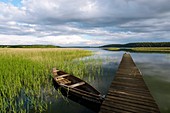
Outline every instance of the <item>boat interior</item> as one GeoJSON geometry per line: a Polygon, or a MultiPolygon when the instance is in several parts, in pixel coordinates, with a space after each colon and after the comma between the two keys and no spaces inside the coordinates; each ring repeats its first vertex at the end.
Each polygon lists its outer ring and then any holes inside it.
{"type": "Polygon", "coordinates": [[[99,95],[100,93],[90,85],[88,84],[84,81],[74,76],[59,70],[53,69],[53,75],[55,80],[59,85],[63,85],[67,87],[72,88],[79,90],[82,90],[87,92],[92,93],[99,95]]]}

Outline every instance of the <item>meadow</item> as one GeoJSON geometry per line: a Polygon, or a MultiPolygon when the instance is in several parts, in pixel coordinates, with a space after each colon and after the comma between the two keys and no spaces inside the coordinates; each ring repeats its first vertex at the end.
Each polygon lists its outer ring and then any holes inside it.
{"type": "Polygon", "coordinates": [[[38,112],[42,112],[43,110],[47,109],[47,102],[51,95],[54,95],[54,88],[52,84],[52,78],[51,69],[54,67],[61,70],[65,71],[81,78],[88,75],[87,69],[88,71],[89,69],[92,76],[94,71],[95,74],[98,67],[92,66],[94,65],[89,66],[84,63],[87,61],[80,60],[78,59],[87,56],[92,55],[92,52],[84,50],[78,49],[73,49],[51,48],[30,48],[32,49],[24,48],[1,48],[0,51],[0,97],[1,95],[0,102],[0,108],[2,113],[8,112],[19,113],[29,112],[29,110],[33,110],[38,112]]]}

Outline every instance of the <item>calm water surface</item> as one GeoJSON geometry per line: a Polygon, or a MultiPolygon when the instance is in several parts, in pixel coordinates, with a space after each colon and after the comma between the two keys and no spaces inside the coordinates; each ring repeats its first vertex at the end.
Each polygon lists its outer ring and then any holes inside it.
{"type": "MultiPolygon", "coordinates": [[[[141,71],[143,75],[145,81],[148,86],[158,105],[162,113],[170,113],[170,54],[149,53],[131,53],[133,59],[138,67],[141,71]]],[[[94,49],[85,49],[87,50],[91,50],[95,53],[93,56],[82,58],[82,60],[94,59],[98,60],[98,59],[102,60],[102,70],[100,74],[93,75],[89,75],[93,77],[88,77],[82,78],[97,89],[103,94],[106,95],[109,87],[115,75],[117,69],[121,60],[122,56],[124,52],[118,52],[108,51],[96,48],[94,49]]],[[[57,99],[52,98],[52,102],[44,113],[94,113],[94,112],[70,100],[61,98],[57,99]]]]}

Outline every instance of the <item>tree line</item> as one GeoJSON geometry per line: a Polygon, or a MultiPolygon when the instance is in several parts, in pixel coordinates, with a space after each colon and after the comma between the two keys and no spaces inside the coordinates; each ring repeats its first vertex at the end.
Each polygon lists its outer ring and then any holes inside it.
{"type": "Polygon", "coordinates": [[[48,45],[0,45],[0,48],[58,48],[60,46],[48,45]]]}
{"type": "Polygon", "coordinates": [[[121,44],[112,44],[101,46],[102,47],[170,47],[170,42],[135,42],[137,43],[133,43],[121,44]]]}

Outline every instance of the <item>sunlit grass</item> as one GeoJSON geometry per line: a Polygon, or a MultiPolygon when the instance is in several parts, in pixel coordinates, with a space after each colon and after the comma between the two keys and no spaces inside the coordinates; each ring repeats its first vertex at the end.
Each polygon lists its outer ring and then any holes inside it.
{"type": "Polygon", "coordinates": [[[105,48],[106,50],[115,51],[119,51],[120,49],[121,48],[117,48],[111,47],[113,48],[105,48]]]}
{"type": "Polygon", "coordinates": [[[116,51],[122,51],[135,52],[170,52],[170,47],[140,47],[126,48],[116,48],[112,47],[114,48],[104,48],[105,50],[116,51]]]}
{"type": "Polygon", "coordinates": [[[48,97],[54,93],[54,89],[52,85],[51,68],[56,67],[61,70],[65,71],[81,78],[88,75],[87,69],[88,71],[89,69],[92,76],[95,73],[97,68],[94,64],[90,66],[86,65],[86,61],[80,60],[78,60],[80,58],[91,55],[93,53],[92,52],[79,49],[40,49],[42,48],[36,49],[11,49],[3,48],[5,49],[0,49],[0,97],[1,95],[0,102],[0,106],[1,110],[0,112],[4,113],[7,112],[29,112],[30,108],[36,111],[41,112],[45,109],[47,109],[47,105],[46,101],[48,101],[48,97]],[[72,60],[74,59],[78,59],[76,60],[72,60]]]}
{"type": "Polygon", "coordinates": [[[145,51],[158,52],[156,51],[161,52],[170,52],[170,47],[139,47],[135,48],[131,48],[131,50],[136,51],[145,51]]]}

